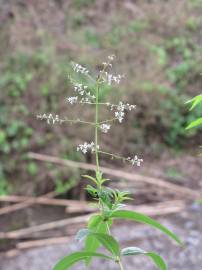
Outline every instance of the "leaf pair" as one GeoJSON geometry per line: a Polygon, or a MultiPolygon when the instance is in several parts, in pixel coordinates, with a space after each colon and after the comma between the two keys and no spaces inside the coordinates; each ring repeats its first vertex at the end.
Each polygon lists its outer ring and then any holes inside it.
{"type": "MultiPolygon", "coordinates": [[[[139,248],[135,247],[130,247],[126,248],[121,251],[118,243],[111,235],[105,234],[93,233],[88,230],[89,235],[90,235],[96,238],[112,255],[112,257],[110,256],[106,256],[105,254],[86,251],[76,252],[70,255],[65,257],[57,264],[56,265],[53,270],[65,270],[69,269],[72,265],[80,261],[88,259],[94,257],[98,257],[109,260],[113,260],[115,261],[120,260],[121,255],[122,256],[141,255],[145,255],[151,258],[157,267],[161,270],[167,270],[167,267],[163,259],[157,254],[153,252],[147,252],[139,248]]],[[[86,229],[80,231],[79,234],[80,237],[84,237],[85,234],[86,236],[87,231],[86,229]]]]}
{"type": "Polygon", "coordinates": [[[112,236],[108,235],[108,229],[112,224],[112,219],[117,218],[131,220],[142,223],[147,224],[159,230],[167,235],[174,240],[179,244],[182,244],[178,237],[172,232],[168,229],[153,219],[145,215],[136,212],[125,210],[118,210],[111,213],[110,220],[104,221],[102,215],[96,215],[92,216],[88,224],[88,229],[83,230],[77,235],[77,239],[81,239],[86,237],[85,246],[85,250],[81,252],[77,252],[65,257],[55,266],[53,270],[64,270],[68,269],[75,263],[81,260],[85,261],[88,264],[93,257],[98,257],[111,260],[115,260],[115,257],[119,258],[120,256],[139,255],[141,254],[150,257],[159,269],[163,270],[167,270],[166,264],[161,257],[157,254],[153,252],[147,252],[143,250],[136,247],[132,247],[124,249],[121,251],[118,243],[112,236]],[[97,248],[102,244],[112,255],[112,257],[99,253],[96,253],[97,248]]]}

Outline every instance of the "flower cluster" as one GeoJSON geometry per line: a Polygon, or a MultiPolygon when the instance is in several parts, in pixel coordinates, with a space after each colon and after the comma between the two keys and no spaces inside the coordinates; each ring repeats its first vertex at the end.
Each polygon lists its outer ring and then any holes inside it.
{"type": "Polygon", "coordinates": [[[82,96],[85,94],[88,87],[89,86],[86,86],[80,83],[72,83],[74,84],[74,88],[75,92],[77,92],[82,96]]]}
{"type": "Polygon", "coordinates": [[[124,76],[119,74],[115,76],[116,75],[111,74],[106,70],[108,67],[112,67],[112,63],[110,63],[114,60],[115,56],[114,55],[110,55],[109,57],[108,55],[108,61],[106,62],[101,63],[103,64],[103,68],[104,69],[100,70],[100,73],[101,83],[103,82],[107,82],[108,85],[110,85],[114,82],[118,84],[119,84],[121,80],[124,76]]]}
{"type": "Polygon", "coordinates": [[[65,121],[64,120],[59,118],[59,115],[52,116],[54,115],[50,114],[44,114],[46,113],[37,115],[37,119],[44,120],[44,119],[46,120],[48,124],[55,124],[57,122],[61,123],[65,121]]]}
{"type": "Polygon", "coordinates": [[[115,119],[116,117],[121,124],[125,115],[125,110],[127,110],[131,111],[131,110],[136,108],[136,105],[124,104],[124,103],[120,101],[118,105],[113,105],[112,103],[111,108],[111,110],[114,110],[115,108],[115,119]]]}
{"type": "Polygon", "coordinates": [[[71,104],[80,103],[85,103],[96,100],[95,99],[95,95],[92,95],[90,91],[87,90],[88,88],[89,87],[80,83],[76,83],[70,76],[68,76],[70,80],[74,87],[74,90],[77,94],[81,96],[81,100],[77,99],[80,97],[76,96],[66,98],[66,101],[71,104]]]}
{"type": "Polygon", "coordinates": [[[100,128],[103,133],[107,133],[109,130],[111,126],[111,125],[103,123],[103,124],[100,125],[100,128]]]}
{"type": "MultiPolygon", "coordinates": [[[[88,151],[95,152],[95,143],[93,142],[89,143],[85,142],[83,144],[79,144],[77,147],[77,151],[80,151],[84,154],[86,154],[88,151]]],[[[99,149],[99,147],[97,144],[97,149],[99,149]]]]}
{"type": "Polygon", "coordinates": [[[78,96],[72,96],[74,97],[70,97],[66,98],[66,101],[71,104],[73,104],[77,103],[78,99],[78,96]]]}
{"type": "Polygon", "coordinates": [[[132,162],[132,166],[133,165],[137,164],[135,165],[139,166],[141,165],[141,162],[143,162],[143,159],[138,158],[138,157],[136,154],[133,158],[129,157],[127,158],[127,162],[128,160],[131,164],[132,162]]]}
{"type": "MultiPolygon", "coordinates": [[[[113,82],[117,83],[118,84],[119,84],[121,80],[124,76],[125,75],[121,75],[119,74],[116,76],[107,72],[107,71],[102,70],[101,72],[100,70],[101,80],[102,78],[101,82],[107,82],[108,85],[112,85],[113,82]]],[[[103,62],[106,64],[108,63],[103,62]]]]}
{"type": "MultiPolygon", "coordinates": [[[[93,125],[98,133],[98,127],[101,132],[106,133],[110,130],[111,126],[109,123],[118,120],[121,124],[125,116],[126,112],[136,108],[136,105],[131,105],[127,103],[120,102],[117,104],[112,104],[109,102],[99,102],[99,95],[97,95],[97,88],[95,88],[94,92],[90,90],[88,86],[81,83],[76,82],[69,74],[68,77],[74,88],[75,96],[67,97],[65,101],[72,105],[75,104],[87,104],[96,105],[96,107],[103,105],[107,106],[113,113],[114,117],[110,119],[103,121],[96,120],[95,122],[90,122],[78,119],[69,119],[66,117],[62,120],[59,115],[47,114],[40,114],[36,117],[41,120],[46,120],[48,124],[55,124],[56,122],[61,123],[65,122],[74,123],[79,123],[93,125]],[[96,91],[96,96],[94,95],[96,91]]],[[[108,83],[110,85],[113,83],[119,83],[123,77],[122,75],[116,75],[110,74],[108,69],[112,67],[112,62],[116,56],[110,55],[105,63],[103,61],[103,69],[99,73],[98,79],[93,79],[86,68],[77,63],[73,63],[73,70],[78,73],[84,74],[96,84],[108,83]]],[[[126,161],[134,165],[140,166],[143,160],[136,155],[133,157],[124,157],[103,151],[99,150],[99,146],[94,142],[85,142],[77,146],[77,151],[81,151],[84,155],[88,152],[104,154],[121,160],[126,161]]]]}
{"type": "Polygon", "coordinates": [[[73,63],[73,70],[78,73],[84,74],[88,74],[89,72],[87,69],[79,64],[75,63],[73,63]]]}
{"type": "Polygon", "coordinates": [[[103,64],[105,70],[107,67],[112,67],[111,61],[112,63],[113,59],[114,61],[115,55],[109,55],[108,58],[107,62],[103,62],[102,64],[103,64]]]}

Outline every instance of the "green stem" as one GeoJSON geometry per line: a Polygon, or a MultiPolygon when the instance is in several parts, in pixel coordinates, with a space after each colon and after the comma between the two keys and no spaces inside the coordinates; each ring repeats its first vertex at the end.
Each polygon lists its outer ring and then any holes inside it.
{"type": "Polygon", "coordinates": [[[124,268],[122,264],[121,260],[119,260],[118,263],[120,267],[120,270],[124,270],[124,268]]]}
{"type": "Polygon", "coordinates": [[[118,155],[103,151],[99,150],[98,149],[98,153],[105,155],[111,156],[113,158],[120,159],[124,161],[128,161],[128,159],[124,157],[118,155]]]}
{"type": "Polygon", "coordinates": [[[115,121],[116,120],[118,119],[115,117],[114,118],[106,120],[99,122],[99,124],[101,124],[115,121]]]}
{"type": "Polygon", "coordinates": [[[91,125],[95,125],[95,123],[94,122],[90,122],[81,120],[73,119],[74,120],[68,119],[61,119],[62,122],[67,122],[76,123],[87,124],[91,125]]]}
{"type": "Polygon", "coordinates": [[[99,166],[99,161],[98,144],[98,134],[99,118],[99,82],[98,80],[96,87],[96,106],[95,111],[96,109],[95,116],[95,147],[96,163],[96,171],[98,172],[100,171],[99,166]]]}

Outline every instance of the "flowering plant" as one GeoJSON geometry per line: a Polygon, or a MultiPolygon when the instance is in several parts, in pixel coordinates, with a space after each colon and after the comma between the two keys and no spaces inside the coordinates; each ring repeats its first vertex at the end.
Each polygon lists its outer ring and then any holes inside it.
{"type": "Polygon", "coordinates": [[[153,219],[143,214],[123,209],[124,202],[131,199],[128,192],[109,188],[104,184],[109,180],[104,177],[100,169],[99,160],[100,155],[106,155],[110,157],[119,159],[130,163],[134,165],[140,166],[143,160],[136,155],[132,157],[123,157],[119,155],[110,153],[102,150],[99,144],[99,132],[107,133],[111,127],[111,123],[115,121],[122,123],[127,111],[131,111],[137,107],[134,105],[126,104],[122,102],[115,104],[100,102],[100,93],[104,84],[112,85],[120,82],[123,77],[122,75],[114,75],[109,72],[112,67],[114,56],[108,56],[107,61],[102,63],[102,68],[94,80],[87,68],[73,62],[73,69],[76,73],[80,73],[93,83],[94,87],[91,89],[87,86],[81,83],[76,82],[70,75],[69,78],[74,87],[76,96],[69,97],[65,100],[71,105],[76,103],[94,106],[95,112],[95,117],[94,122],[89,122],[84,120],[78,119],[73,120],[68,118],[61,118],[57,115],[49,114],[41,114],[37,116],[41,120],[45,119],[49,123],[62,123],[66,122],[86,124],[94,127],[94,141],[90,142],[85,142],[77,146],[77,150],[85,154],[90,151],[95,155],[96,165],[96,169],[94,177],[87,175],[82,176],[91,181],[92,185],[87,185],[86,190],[97,203],[98,213],[91,216],[86,229],[80,230],[77,234],[76,239],[85,242],[84,247],[81,251],[70,254],[60,260],[55,266],[53,270],[66,270],[79,261],[84,261],[88,266],[91,262],[92,258],[97,257],[114,261],[121,270],[125,270],[122,261],[122,257],[142,254],[150,257],[158,268],[162,270],[166,270],[167,266],[161,256],[154,252],[146,251],[138,247],[128,247],[121,249],[119,243],[112,235],[110,229],[114,219],[119,219],[130,220],[150,225],[164,233],[174,240],[179,244],[181,243],[177,236],[168,229],[153,219]],[[113,114],[113,118],[106,120],[100,120],[100,106],[106,106],[113,114]],[[101,245],[108,251],[108,255],[96,251],[101,245]]]}

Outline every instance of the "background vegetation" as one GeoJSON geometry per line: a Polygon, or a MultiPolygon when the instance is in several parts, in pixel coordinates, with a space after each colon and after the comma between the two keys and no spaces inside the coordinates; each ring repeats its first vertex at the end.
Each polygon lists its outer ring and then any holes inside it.
{"type": "MultiPolygon", "coordinates": [[[[57,168],[51,164],[43,164],[32,161],[26,156],[29,151],[45,153],[75,160],[93,161],[91,156],[84,157],[75,152],[76,145],[81,141],[89,139],[87,127],[58,125],[52,126],[45,125],[36,119],[36,114],[43,112],[53,112],[65,116],[92,117],[92,113],[81,108],[67,106],[64,98],[70,95],[72,88],[68,83],[67,76],[69,69],[69,62],[73,60],[82,64],[95,67],[94,73],[101,60],[113,52],[117,57],[117,72],[126,74],[126,79],[120,86],[109,93],[119,100],[120,95],[123,100],[137,105],[137,110],[128,116],[128,120],[121,126],[117,125],[110,133],[103,138],[105,146],[113,151],[125,155],[132,152],[139,154],[146,160],[150,160],[161,157],[163,151],[181,152],[190,151],[198,144],[201,138],[201,134],[192,129],[189,133],[184,129],[192,120],[201,116],[201,105],[190,112],[184,102],[201,92],[202,52],[201,28],[202,24],[202,0],[137,1],[96,0],[62,0],[8,1],[0,0],[0,7],[0,75],[0,194],[12,193],[31,194],[42,194],[54,188],[60,190],[68,187],[63,184],[69,178],[73,186],[79,180],[77,171],[57,168]]],[[[108,90],[103,91],[103,100],[108,90]]]]}

